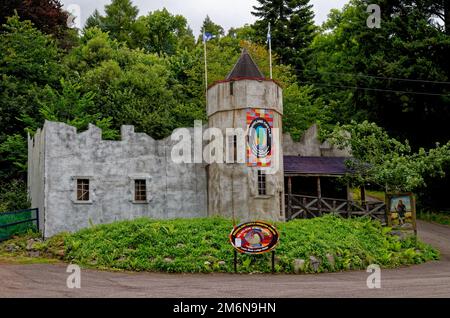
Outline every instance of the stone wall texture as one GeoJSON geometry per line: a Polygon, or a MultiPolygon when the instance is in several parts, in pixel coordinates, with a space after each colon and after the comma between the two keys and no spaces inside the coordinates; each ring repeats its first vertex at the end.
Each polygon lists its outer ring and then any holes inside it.
{"type": "MultiPolygon", "coordinates": [[[[240,221],[262,220],[269,221],[285,221],[284,188],[283,151],[281,144],[283,105],[282,89],[274,81],[266,80],[252,80],[244,79],[240,80],[219,82],[208,89],[208,106],[207,110],[209,127],[220,129],[225,135],[227,128],[239,128],[247,132],[247,112],[251,109],[262,109],[271,111],[273,115],[273,128],[277,129],[279,135],[274,135],[273,141],[277,140],[273,154],[272,171],[266,171],[266,193],[261,196],[258,190],[258,169],[254,167],[248,167],[244,164],[213,164],[208,167],[209,182],[208,187],[208,210],[211,215],[217,215],[234,218],[240,221]]],[[[245,151],[245,146],[239,149],[245,151]]]]}

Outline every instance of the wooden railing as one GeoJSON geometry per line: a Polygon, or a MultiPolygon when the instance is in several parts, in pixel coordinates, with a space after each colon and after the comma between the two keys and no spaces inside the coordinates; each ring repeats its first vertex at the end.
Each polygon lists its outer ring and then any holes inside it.
{"type": "Polygon", "coordinates": [[[286,195],[286,203],[287,207],[286,212],[287,220],[291,220],[301,218],[313,218],[322,216],[326,214],[334,214],[345,218],[358,217],[368,217],[379,220],[384,224],[386,223],[386,218],[385,203],[381,201],[370,201],[361,203],[355,201],[340,199],[316,197],[300,195],[286,195]]]}

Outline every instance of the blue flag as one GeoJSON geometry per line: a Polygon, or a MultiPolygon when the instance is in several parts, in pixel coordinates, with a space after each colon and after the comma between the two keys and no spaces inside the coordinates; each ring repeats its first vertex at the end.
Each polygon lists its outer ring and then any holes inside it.
{"type": "Polygon", "coordinates": [[[203,35],[203,42],[206,42],[216,37],[213,34],[206,32],[203,35]]]}

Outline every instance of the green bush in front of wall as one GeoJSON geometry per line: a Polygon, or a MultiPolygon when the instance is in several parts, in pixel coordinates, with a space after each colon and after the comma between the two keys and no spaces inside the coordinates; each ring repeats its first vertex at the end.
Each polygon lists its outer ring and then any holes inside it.
{"type": "MultiPolygon", "coordinates": [[[[142,218],[137,220],[96,226],[71,234],[61,234],[45,242],[34,244],[33,248],[39,250],[43,256],[57,257],[69,262],[91,268],[115,270],[187,273],[233,272],[233,249],[230,244],[228,236],[232,229],[232,222],[226,219],[216,218],[160,221],[142,218]]],[[[287,223],[276,224],[280,232],[280,243],[276,250],[276,273],[306,273],[364,269],[371,264],[377,264],[385,268],[391,268],[403,265],[420,263],[439,258],[439,252],[412,237],[404,240],[390,234],[390,229],[382,227],[379,223],[366,219],[344,219],[332,216],[307,220],[298,220],[287,223]],[[319,265],[313,266],[313,261],[318,261],[319,265]]],[[[258,272],[265,273],[271,272],[271,253],[264,255],[238,255],[238,271],[242,273],[258,272]]]]}

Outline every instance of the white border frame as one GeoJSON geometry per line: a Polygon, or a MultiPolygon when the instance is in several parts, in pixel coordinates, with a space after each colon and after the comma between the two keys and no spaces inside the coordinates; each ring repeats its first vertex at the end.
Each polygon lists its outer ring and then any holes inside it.
{"type": "Polygon", "coordinates": [[[131,197],[129,200],[131,203],[139,205],[139,204],[143,205],[147,205],[151,203],[152,199],[150,189],[150,183],[152,179],[149,175],[141,174],[142,175],[137,174],[135,175],[130,175],[129,178],[129,193],[131,193],[131,197]],[[146,196],[147,200],[145,201],[136,201],[135,198],[135,181],[138,180],[145,180],[146,182],[146,196]]]}
{"type": "Polygon", "coordinates": [[[83,205],[90,205],[94,203],[95,202],[94,193],[94,177],[92,176],[75,176],[71,177],[71,191],[73,192],[72,197],[72,201],[74,204],[83,205]],[[81,201],[77,200],[77,180],[81,180],[79,179],[85,179],[89,180],[89,200],[87,201],[81,201]]]}

